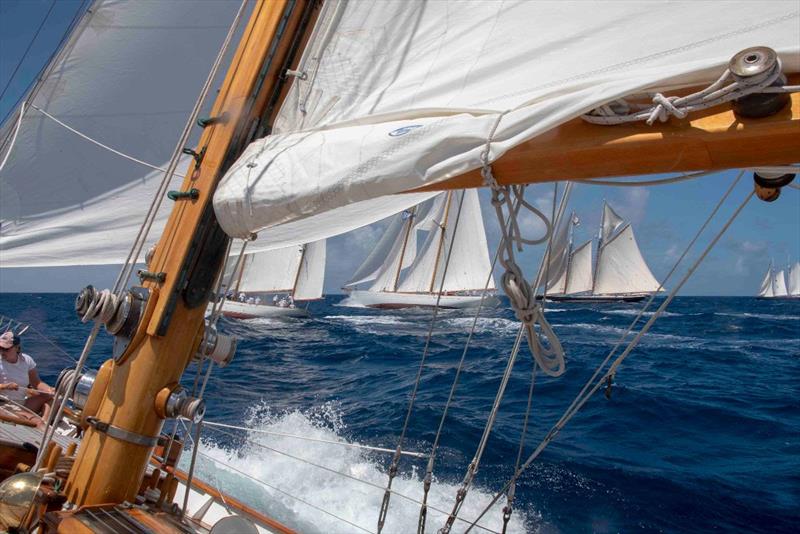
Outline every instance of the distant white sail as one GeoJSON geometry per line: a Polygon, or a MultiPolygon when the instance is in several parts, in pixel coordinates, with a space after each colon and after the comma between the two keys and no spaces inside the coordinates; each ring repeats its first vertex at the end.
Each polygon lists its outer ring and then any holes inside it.
{"type": "Polygon", "coordinates": [[[594,294],[616,294],[654,292],[658,290],[659,284],[651,272],[641,254],[631,226],[628,224],[612,238],[602,246],[602,251],[599,255],[594,294]]]}
{"type": "Polygon", "coordinates": [[[546,285],[548,294],[561,294],[565,293],[567,284],[567,266],[569,262],[570,246],[569,230],[571,225],[571,217],[564,216],[560,222],[552,239],[546,264],[545,276],[548,282],[546,285]]]}
{"type": "MultiPolygon", "coordinates": [[[[442,288],[444,292],[480,289],[484,287],[491,268],[477,191],[472,188],[461,193],[455,192],[451,194],[446,218],[444,212],[434,228],[430,232],[417,258],[398,287],[399,292],[437,292],[441,284],[448,252],[452,241],[452,250],[445,280],[442,288]],[[465,195],[457,226],[456,222],[461,195],[465,195]],[[443,232],[440,225],[444,225],[443,232]]],[[[495,288],[493,278],[488,285],[491,290],[495,288]]]]}
{"type": "Polygon", "coordinates": [[[323,293],[324,278],[326,259],[326,240],[322,240],[306,244],[298,272],[293,294],[293,298],[297,301],[318,299],[322,297],[323,293]]]}
{"type": "Polygon", "coordinates": [[[758,296],[761,297],[770,298],[774,296],[773,289],[773,284],[772,267],[771,264],[761,284],[758,296]]]}
{"type": "MultiPolygon", "coordinates": [[[[0,128],[0,162],[8,154],[8,161],[0,173],[0,250],[3,267],[49,266],[123,263],[164,173],[120,157],[72,133],[31,107],[32,104],[95,140],[151,164],[165,167],[240,3],[223,0],[193,0],[152,2],[96,0],[43,74],[43,78],[25,98],[28,103],[15,144],[10,143],[20,113],[18,108],[0,128]]],[[[152,240],[158,237],[172,203],[166,201],[153,227],[152,240]]],[[[176,189],[189,165],[181,164],[171,189],[176,189]]]]}
{"type": "Polygon", "coordinates": [[[573,294],[591,291],[593,283],[592,246],[592,239],[576,248],[573,252],[569,267],[565,294],[573,294]]]}
{"type": "Polygon", "coordinates": [[[404,216],[407,212],[405,211],[395,215],[390,222],[389,225],[375,246],[365,260],[353,275],[349,281],[344,284],[345,287],[350,287],[373,280],[377,277],[386,261],[391,255],[392,250],[396,247],[396,243],[404,237],[408,225],[407,220],[404,216]]]}
{"type": "Polygon", "coordinates": [[[788,294],[785,282],[785,270],[781,270],[774,274],[773,283],[773,297],[784,297],[788,295],[788,294]]]}
{"type": "Polygon", "coordinates": [[[796,262],[791,268],[788,277],[788,291],[789,295],[794,296],[800,296],[800,262],[796,262]]]}
{"type": "Polygon", "coordinates": [[[604,202],[602,221],[600,231],[600,236],[601,243],[604,243],[610,239],[614,234],[624,223],[624,219],[617,214],[611,207],[609,204],[604,202]]]}
{"type": "MultiPolygon", "coordinates": [[[[291,292],[294,286],[300,264],[302,253],[302,246],[293,246],[280,249],[245,255],[243,270],[238,286],[238,290],[244,292],[291,292]]],[[[237,288],[236,280],[233,281],[232,288],[237,288]]],[[[232,257],[230,263],[234,262],[232,257]]]]}

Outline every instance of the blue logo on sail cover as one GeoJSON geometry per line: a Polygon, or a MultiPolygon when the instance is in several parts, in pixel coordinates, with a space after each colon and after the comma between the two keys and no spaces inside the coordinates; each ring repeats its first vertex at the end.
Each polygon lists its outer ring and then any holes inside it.
{"type": "Polygon", "coordinates": [[[387,134],[392,137],[396,137],[404,135],[415,129],[422,127],[424,125],[418,124],[416,125],[411,125],[399,128],[392,131],[387,134]]]}

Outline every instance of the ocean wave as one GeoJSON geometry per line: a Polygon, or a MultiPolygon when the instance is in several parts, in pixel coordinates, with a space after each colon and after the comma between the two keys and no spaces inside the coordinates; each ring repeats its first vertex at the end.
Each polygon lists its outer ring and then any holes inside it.
{"type": "Polygon", "coordinates": [[[788,320],[800,320],[800,316],[794,315],[781,315],[757,313],[752,313],[746,312],[736,313],[714,312],[714,315],[741,318],[755,318],[765,320],[779,320],[783,321],[788,320]]]}
{"type": "MultiPolygon", "coordinates": [[[[202,441],[196,471],[198,476],[266,514],[302,532],[335,533],[352,533],[359,527],[373,532],[387,480],[385,466],[389,459],[354,447],[343,435],[344,429],[338,409],[333,404],[326,404],[313,411],[293,411],[277,414],[262,406],[252,411],[246,421],[245,442],[236,448],[225,444],[230,439],[221,439],[212,429],[202,441]],[[303,501],[330,512],[331,516],[308,505],[303,501]],[[311,438],[319,441],[300,439],[287,435],[311,438]],[[256,482],[262,480],[272,487],[256,482]]],[[[405,533],[415,531],[419,514],[418,500],[422,497],[422,477],[415,469],[397,475],[384,533],[405,533]]],[[[461,483],[434,479],[428,498],[428,524],[432,529],[442,525],[452,505],[461,483]]],[[[492,501],[492,491],[473,486],[459,516],[468,519],[474,518],[492,501]]],[[[495,532],[502,529],[502,508],[506,501],[500,500],[480,523],[495,532]]],[[[519,510],[511,517],[508,532],[526,532],[527,511],[519,510]]],[[[457,521],[453,532],[461,532],[468,523],[457,521]]]]}
{"type": "MultiPolygon", "coordinates": [[[[637,309],[620,309],[618,310],[602,310],[601,313],[606,314],[616,315],[633,316],[637,316],[641,311],[637,309]]],[[[670,317],[683,316],[684,314],[673,312],[663,311],[660,316],[663,317],[670,317]]],[[[656,313],[653,311],[646,311],[641,315],[645,317],[651,317],[656,313]]]]}

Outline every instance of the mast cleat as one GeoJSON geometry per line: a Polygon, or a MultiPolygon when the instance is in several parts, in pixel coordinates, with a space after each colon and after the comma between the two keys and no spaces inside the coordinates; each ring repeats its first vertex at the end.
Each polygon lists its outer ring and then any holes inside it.
{"type": "Polygon", "coordinates": [[[200,195],[200,190],[196,188],[192,188],[188,191],[178,191],[172,190],[167,193],[168,198],[173,201],[186,200],[191,200],[193,201],[198,199],[200,195]]]}
{"type": "Polygon", "coordinates": [[[206,150],[205,146],[198,152],[193,149],[185,146],[182,150],[183,154],[192,156],[195,162],[195,166],[199,167],[205,155],[206,150]]]}
{"type": "MultiPolygon", "coordinates": [[[[769,47],[760,46],[746,49],[739,52],[729,61],[729,69],[733,77],[742,84],[754,83],[755,77],[766,78],[772,75],[780,66],[777,53],[769,47]]],[[[760,92],[743,96],[733,101],[732,106],[736,116],[747,118],[761,118],[773,115],[785,108],[790,101],[790,95],[786,92],[760,92]]],[[[786,77],[780,73],[769,87],[781,87],[787,84],[786,77]]]]}
{"type": "Polygon", "coordinates": [[[223,124],[227,122],[228,118],[228,112],[224,112],[218,116],[208,117],[204,117],[198,118],[196,122],[199,127],[204,128],[212,125],[221,123],[223,124]]]}

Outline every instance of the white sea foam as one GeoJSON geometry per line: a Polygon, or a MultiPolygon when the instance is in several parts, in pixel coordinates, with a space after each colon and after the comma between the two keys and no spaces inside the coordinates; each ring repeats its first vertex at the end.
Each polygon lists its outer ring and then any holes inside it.
{"type": "MultiPolygon", "coordinates": [[[[605,310],[601,313],[608,314],[616,315],[633,316],[637,316],[641,310],[635,309],[620,309],[618,310],[605,310]]],[[[681,316],[684,314],[672,312],[665,311],[661,313],[661,317],[681,316]]],[[[650,317],[654,315],[655,311],[646,311],[641,315],[645,317],[650,317]]]]}
{"type": "Polygon", "coordinates": [[[771,314],[749,313],[745,312],[739,313],[733,313],[715,312],[714,315],[742,318],[756,318],[766,320],[788,320],[793,321],[800,320],[800,316],[792,315],[777,315],[771,314]]]}
{"type": "MultiPolygon", "coordinates": [[[[247,443],[235,449],[220,446],[214,429],[209,429],[201,446],[197,469],[198,476],[266,514],[302,532],[335,533],[361,532],[353,524],[374,533],[387,476],[383,467],[389,458],[377,458],[356,448],[328,443],[311,442],[294,438],[260,434],[257,430],[284,433],[343,443],[342,426],[335,409],[327,405],[315,413],[305,414],[298,411],[277,415],[261,410],[248,421],[247,443]],[[279,450],[338,472],[334,473],[270,450],[279,450]],[[244,476],[234,470],[238,470],[285,492],[277,491],[244,476]],[[304,503],[300,499],[342,518],[351,524],[319,511],[304,503]]],[[[384,533],[406,533],[415,531],[419,512],[419,505],[399,495],[404,495],[416,500],[422,497],[422,478],[414,471],[398,475],[392,487],[398,494],[392,496],[384,533]]],[[[434,480],[429,494],[428,531],[441,527],[446,516],[432,508],[450,511],[459,483],[434,480]]],[[[492,499],[491,491],[474,486],[464,503],[460,517],[474,519],[492,499]]],[[[480,523],[493,531],[501,531],[504,499],[500,500],[480,523]]],[[[523,510],[515,510],[507,532],[525,532],[527,518],[523,510]]],[[[467,524],[457,520],[453,532],[463,532],[467,524]]],[[[473,529],[478,533],[487,531],[480,529],[473,529]]]]}
{"type": "MultiPolygon", "coordinates": [[[[519,328],[520,322],[502,318],[489,318],[479,317],[475,325],[475,329],[476,333],[516,333],[519,328]]],[[[460,317],[447,319],[443,323],[447,325],[466,332],[472,327],[474,317],[460,317]]]]}

